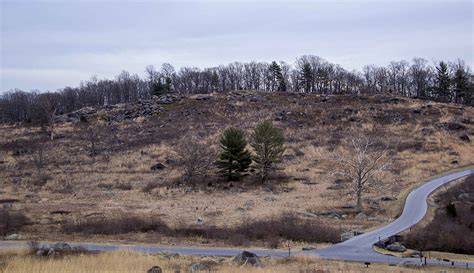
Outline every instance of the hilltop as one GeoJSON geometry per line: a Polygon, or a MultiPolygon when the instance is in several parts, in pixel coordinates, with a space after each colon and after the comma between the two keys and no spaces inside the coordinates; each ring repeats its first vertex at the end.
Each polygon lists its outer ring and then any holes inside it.
{"type": "MultiPolygon", "coordinates": [[[[192,227],[233,228],[269,219],[294,219],[278,217],[289,213],[306,221],[320,223],[336,231],[368,228],[379,225],[396,216],[404,195],[411,187],[440,172],[474,164],[474,147],[470,139],[474,133],[474,107],[383,95],[326,95],[283,93],[271,93],[242,91],[180,96],[171,94],[127,104],[85,108],[55,117],[53,141],[44,137],[41,129],[27,123],[0,126],[0,175],[2,186],[0,202],[13,211],[22,211],[31,221],[19,233],[25,238],[65,238],[68,226],[91,219],[115,219],[126,216],[132,216],[156,219],[170,227],[192,227]],[[283,129],[287,140],[282,169],[263,185],[251,174],[239,182],[225,182],[212,172],[195,185],[183,184],[180,178],[182,173],[175,150],[186,136],[196,136],[217,149],[219,134],[229,126],[241,128],[249,135],[255,125],[264,120],[272,120],[275,126],[283,129]],[[354,209],[354,200],[341,189],[341,181],[335,178],[331,156],[334,150],[348,148],[348,141],[359,134],[371,136],[388,148],[391,164],[384,177],[385,186],[379,191],[372,191],[364,197],[364,214],[358,214],[354,209]]],[[[94,235],[78,233],[78,238],[85,237],[92,240],[117,240],[176,243],[176,239],[169,235],[162,237],[150,236],[143,232],[128,234],[94,235]]],[[[202,234],[196,238],[185,238],[199,243],[224,244],[228,241],[207,239],[202,234]]],[[[237,239],[238,244],[245,243],[243,238],[237,239]]]]}

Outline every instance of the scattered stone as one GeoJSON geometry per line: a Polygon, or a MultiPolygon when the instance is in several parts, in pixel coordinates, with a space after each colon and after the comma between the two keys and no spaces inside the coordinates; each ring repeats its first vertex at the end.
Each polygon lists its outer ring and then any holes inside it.
{"type": "Polygon", "coordinates": [[[5,240],[17,240],[19,239],[19,235],[17,234],[9,234],[11,235],[5,236],[5,240]]]}
{"type": "Polygon", "coordinates": [[[148,271],[147,269],[147,273],[161,273],[163,272],[161,268],[162,267],[156,266],[151,267],[148,271]]]}
{"type": "Polygon", "coordinates": [[[422,134],[426,136],[429,135],[433,134],[434,130],[430,128],[422,128],[421,131],[422,134]]]}
{"type": "Polygon", "coordinates": [[[358,213],[355,217],[357,219],[363,220],[367,219],[367,215],[363,212],[358,213]]]}
{"type": "Polygon", "coordinates": [[[254,202],[253,200],[249,200],[244,203],[244,207],[249,208],[247,209],[254,207],[254,202]]]}
{"type": "Polygon", "coordinates": [[[358,230],[350,230],[352,231],[348,231],[341,234],[341,241],[345,241],[354,237],[355,236],[357,236],[362,234],[364,233],[358,230]]]}
{"type": "Polygon", "coordinates": [[[166,168],[166,166],[161,163],[158,163],[154,165],[149,169],[153,171],[162,170],[166,168]]]}
{"type": "Polygon", "coordinates": [[[72,249],[70,245],[66,243],[62,242],[59,242],[54,244],[50,247],[54,250],[57,251],[68,251],[72,249]]]}
{"type": "Polygon", "coordinates": [[[20,201],[19,199],[13,198],[3,198],[5,199],[0,199],[0,204],[16,203],[20,201]]]}
{"type": "Polygon", "coordinates": [[[404,261],[400,264],[402,264],[402,266],[409,267],[415,267],[413,268],[421,267],[421,264],[419,262],[407,260],[408,261],[404,261]]]}
{"type": "Polygon", "coordinates": [[[197,100],[210,100],[212,97],[209,95],[199,95],[194,98],[197,100]]]}
{"type": "Polygon", "coordinates": [[[470,199],[470,194],[468,193],[462,193],[458,195],[458,199],[465,200],[470,199]]]}
{"type": "Polygon", "coordinates": [[[466,142],[470,142],[470,139],[467,133],[462,133],[459,137],[462,141],[466,142]]]}
{"type": "Polygon", "coordinates": [[[204,271],[208,271],[208,273],[211,269],[211,268],[208,264],[204,263],[202,263],[196,262],[198,263],[194,263],[190,266],[190,270],[192,273],[197,272],[204,271]]]}
{"type": "Polygon", "coordinates": [[[232,261],[240,265],[251,265],[257,267],[261,267],[262,265],[262,263],[256,254],[247,251],[243,251],[243,252],[235,256],[232,261]]]}
{"type": "Polygon", "coordinates": [[[462,124],[457,122],[443,122],[445,123],[440,123],[440,125],[439,126],[447,130],[453,131],[457,131],[464,130],[467,128],[462,124]]]}
{"type": "Polygon", "coordinates": [[[310,212],[303,212],[303,215],[307,217],[318,217],[318,215],[310,212]]]}
{"type": "Polygon", "coordinates": [[[340,216],[337,212],[331,211],[327,211],[323,212],[320,212],[319,215],[331,218],[340,218],[340,216]]]}
{"type": "Polygon", "coordinates": [[[274,197],[268,196],[264,198],[264,201],[269,202],[273,202],[278,200],[274,197]]]}
{"type": "Polygon", "coordinates": [[[310,246],[308,247],[302,247],[302,251],[308,251],[315,250],[318,248],[310,246]]]}
{"type": "Polygon", "coordinates": [[[47,253],[46,256],[51,257],[57,256],[59,255],[55,250],[54,248],[50,248],[47,253]]]}
{"type": "Polygon", "coordinates": [[[381,197],[380,200],[384,202],[395,201],[398,199],[395,197],[387,196],[383,196],[385,197],[381,197]]]}
{"type": "Polygon", "coordinates": [[[201,218],[200,217],[196,219],[198,220],[195,222],[199,225],[202,225],[206,222],[201,218]]]}
{"type": "Polygon", "coordinates": [[[395,242],[395,243],[387,245],[386,249],[390,251],[397,252],[404,252],[406,251],[406,247],[399,243],[400,242],[395,242]]]}

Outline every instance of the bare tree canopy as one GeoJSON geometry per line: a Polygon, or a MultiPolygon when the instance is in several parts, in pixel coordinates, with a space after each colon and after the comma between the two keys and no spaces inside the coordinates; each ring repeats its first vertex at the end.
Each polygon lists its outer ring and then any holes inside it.
{"type": "Polygon", "coordinates": [[[362,199],[364,193],[375,190],[376,191],[384,188],[383,175],[388,168],[390,164],[387,154],[387,148],[376,142],[374,138],[369,136],[359,135],[349,140],[346,147],[342,146],[331,155],[338,171],[334,174],[344,179],[344,188],[357,200],[357,211],[363,211],[362,199]]]}
{"type": "Polygon", "coordinates": [[[460,103],[470,105],[474,104],[474,85],[470,67],[461,60],[450,62],[440,62],[429,65],[427,60],[420,58],[414,58],[411,63],[404,60],[390,62],[386,68],[373,65],[365,65],[361,72],[349,71],[338,65],[329,62],[320,57],[312,55],[305,55],[296,59],[293,65],[282,62],[253,62],[245,63],[237,62],[210,68],[182,67],[177,70],[170,64],[164,63],[158,71],[152,64],[144,69],[144,77],[124,71],[114,79],[99,79],[95,76],[81,83],[79,87],[66,87],[53,93],[42,93],[38,91],[26,92],[17,89],[9,91],[0,96],[0,122],[14,122],[37,121],[42,111],[48,110],[46,115],[67,113],[86,106],[99,106],[113,104],[134,102],[139,100],[150,99],[152,95],[164,92],[189,93],[201,93],[220,92],[232,90],[254,90],[268,92],[284,91],[289,92],[327,94],[391,93],[395,95],[416,97],[426,99],[460,103]],[[44,100],[49,101],[49,105],[44,105],[44,100]]]}

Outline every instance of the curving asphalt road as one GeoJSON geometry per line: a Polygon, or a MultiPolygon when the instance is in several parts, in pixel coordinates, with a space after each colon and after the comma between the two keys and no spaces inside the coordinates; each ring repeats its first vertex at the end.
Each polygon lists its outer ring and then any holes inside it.
{"type": "MultiPolygon", "coordinates": [[[[426,213],[427,209],[427,197],[434,191],[441,186],[450,182],[474,173],[474,166],[466,170],[451,173],[431,180],[414,190],[408,196],[402,214],[394,221],[382,227],[367,233],[360,235],[341,243],[326,248],[308,251],[301,251],[294,253],[297,255],[314,255],[326,259],[367,262],[376,262],[392,264],[421,264],[420,258],[403,258],[387,255],[380,254],[374,251],[372,247],[379,239],[383,239],[401,232],[408,229],[420,221],[426,213]]],[[[86,243],[70,243],[71,246],[80,246],[90,250],[105,251],[123,250],[138,251],[149,253],[168,252],[172,252],[184,255],[200,255],[233,256],[241,252],[243,249],[221,248],[174,247],[166,247],[139,245],[118,245],[86,243]]],[[[262,256],[286,256],[288,252],[260,249],[251,249],[250,251],[262,256]]],[[[4,241],[0,243],[0,248],[5,248],[26,247],[26,242],[4,241]]],[[[452,266],[451,262],[432,259],[425,261],[429,264],[452,266]]],[[[453,266],[462,267],[474,268],[474,262],[455,262],[453,266]]]]}

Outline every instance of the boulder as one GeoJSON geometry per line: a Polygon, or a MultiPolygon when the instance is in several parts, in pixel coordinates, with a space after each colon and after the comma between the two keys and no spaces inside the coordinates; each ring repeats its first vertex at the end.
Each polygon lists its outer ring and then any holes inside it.
{"type": "Polygon", "coordinates": [[[247,251],[243,251],[243,252],[235,256],[232,260],[234,262],[240,265],[251,265],[256,267],[260,267],[262,266],[262,262],[261,261],[256,254],[247,251]]]}
{"type": "Polygon", "coordinates": [[[149,169],[153,171],[162,170],[166,168],[166,166],[161,163],[158,163],[154,165],[149,169]]]}
{"type": "Polygon", "coordinates": [[[302,251],[308,251],[315,250],[318,248],[309,246],[307,247],[302,247],[302,251]]]}
{"type": "Polygon", "coordinates": [[[54,248],[50,248],[47,253],[46,256],[51,257],[53,257],[59,255],[55,250],[54,248]]]}
{"type": "Polygon", "coordinates": [[[319,216],[315,214],[310,212],[303,212],[303,215],[307,217],[316,217],[319,216]]]}
{"type": "Polygon", "coordinates": [[[269,202],[273,202],[277,200],[275,197],[268,196],[264,198],[264,201],[269,202]]]}
{"type": "Polygon", "coordinates": [[[19,235],[17,234],[9,234],[11,235],[5,236],[5,240],[17,240],[19,239],[19,235]]]}
{"type": "Polygon", "coordinates": [[[362,219],[360,220],[364,219],[367,219],[367,215],[363,212],[358,213],[355,217],[357,219],[362,219]]]}
{"type": "Polygon", "coordinates": [[[72,249],[70,245],[66,243],[62,242],[59,242],[54,244],[50,247],[56,251],[70,251],[72,249]]]}
{"type": "Polygon", "coordinates": [[[147,270],[147,273],[161,273],[163,272],[161,268],[162,267],[156,266],[152,266],[151,268],[147,270]]]}
{"type": "Polygon", "coordinates": [[[470,139],[467,133],[462,133],[459,137],[462,141],[466,142],[470,142],[470,139]]]}
{"type": "Polygon", "coordinates": [[[458,199],[462,200],[466,200],[470,199],[470,193],[464,192],[466,193],[462,193],[458,195],[458,199]]]}
{"type": "Polygon", "coordinates": [[[397,242],[392,244],[387,245],[386,249],[390,251],[399,252],[404,252],[406,251],[406,247],[397,242]]]}
{"type": "Polygon", "coordinates": [[[467,127],[462,124],[457,122],[443,122],[445,123],[441,123],[440,126],[441,127],[447,130],[454,131],[456,131],[465,130],[466,128],[467,127]]]}
{"type": "Polygon", "coordinates": [[[426,135],[430,135],[433,134],[434,130],[430,128],[422,128],[421,131],[422,134],[426,136],[426,135]]]}
{"type": "Polygon", "coordinates": [[[190,269],[191,272],[194,273],[194,272],[207,271],[207,272],[211,271],[211,267],[208,264],[204,263],[200,263],[199,262],[191,264],[190,269]]]}
{"type": "Polygon", "coordinates": [[[385,197],[381,197],[380,200],[384,202],[395,201],[398,199],[395,197],[387,196],[383,196],[385,197]]]}

